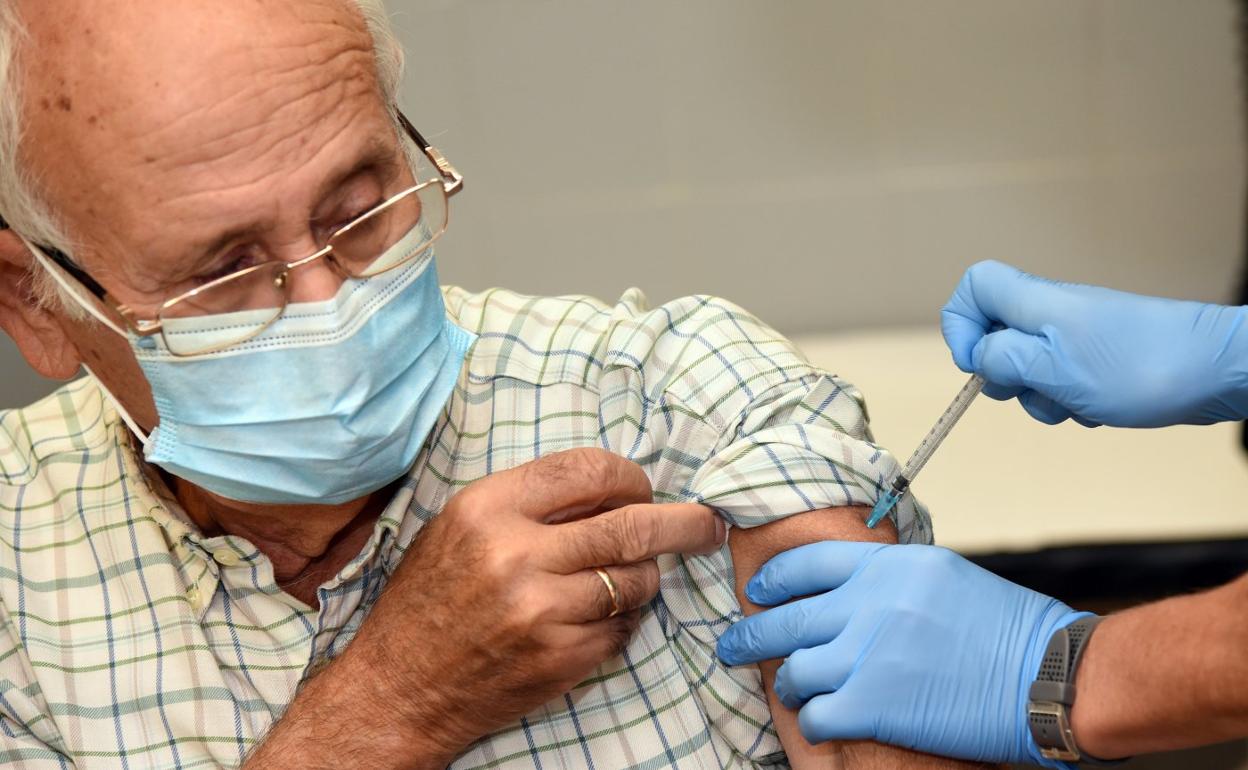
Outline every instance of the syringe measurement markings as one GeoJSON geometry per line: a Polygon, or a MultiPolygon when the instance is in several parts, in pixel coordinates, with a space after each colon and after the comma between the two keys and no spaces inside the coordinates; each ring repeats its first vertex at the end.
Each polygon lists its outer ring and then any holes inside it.
{"type": "Polygon", "coordinates": [[[906,464],[901,475],[908,481],[912,483],[917,475],[923,468],[946,438],[984,386],[984,378],[977,374],[972,376],[960,391],[948,408],[942,414],[906,464]]]}

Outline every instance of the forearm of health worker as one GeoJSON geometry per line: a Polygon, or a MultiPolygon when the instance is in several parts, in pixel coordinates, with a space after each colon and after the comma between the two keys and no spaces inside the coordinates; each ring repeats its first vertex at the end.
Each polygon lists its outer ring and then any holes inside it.
{"type": "Polygon", "coordinates": [[[958,368],[983,375],[987,383],[983,393],[1000,400],[1017,398],[1027,412],[1040,421],[1052,424],[1071,418],[1087,426],[1156,427],[1177,424],[1201,424],[1248,419],[1248,308],[1135,295],[1098,287],[1057,282],[1033,276],[1003,263],[981,262],[968,269],[942,313],[942,331],[958,368]]]}
{"type": "MultiPolygon", "coordinates": [[[[719,640],[719,655],[730,665],[788,657],[776,676],[775,690],[781,701],[799,711],[800,728],[808,741],[870,739],[945,756],[995,762],[1030,762],[1051,767],[1074,767],[1042,758],[1026,724],[1026,698],[1052,633],[1086,614],[987,572],[947,550],[935,547],[823,542],[792,550],[773,558],[747,583],[746,594],[758,605],[783,605],[740,621],[719,640]]],[[[1091,637],[1077,673],[1072,720],[1074,737],[1084,754],[1104,759],[1205,744],[1248,735],[1248,612],[1247,576],[1213,591],[1154,603],[1107,617],[1091,637]]]]}

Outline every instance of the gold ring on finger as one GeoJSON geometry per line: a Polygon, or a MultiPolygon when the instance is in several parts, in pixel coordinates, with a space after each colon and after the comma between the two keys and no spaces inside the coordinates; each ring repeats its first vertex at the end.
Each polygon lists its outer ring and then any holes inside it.
{"type": "Polygon", "coordinates": [[[612,608],[610,614],[606,617],[611,618],[620,614],[622,610],[620,603],[618,590],[613,580],[604,568],[594,568],[594,571],[602,581],[608,592],[610,599],[612,608]]]}

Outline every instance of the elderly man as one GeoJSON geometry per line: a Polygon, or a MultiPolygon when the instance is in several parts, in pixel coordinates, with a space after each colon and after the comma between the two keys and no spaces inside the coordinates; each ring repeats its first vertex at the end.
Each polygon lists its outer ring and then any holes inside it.
{"type": "MultiPolygon", "coordinates": [[[[715,639],[742,611],[733,573],[747,577],[774,552],[820,538],[871,538],[861,518],[894,464],[869,443],[864,414],[848,384],[810,368],[782,338],[734,306],[708,297],[677,301],[650,312],[634,292],[612,307],[586,298],[536,298],[438,288],[432,251],[463,178],[394,107],[401,57],[378,0],[0,0],[0,322],[36,371],[67,380],[85,366],[90,374],[31,407],[0,415],[0,614],[0,760],[14,767],[754,767],[788,757],[799,766],[945,766],[944,761],[872,744],[807,746],[789,712],[765,694],[775,667],[727,669],[714,658],[715,639]],[[740,528],[728,547],[725,521],[740,528]]],[[[928,541],[925,514],[908,502],[882,537],[928,541]]]]}

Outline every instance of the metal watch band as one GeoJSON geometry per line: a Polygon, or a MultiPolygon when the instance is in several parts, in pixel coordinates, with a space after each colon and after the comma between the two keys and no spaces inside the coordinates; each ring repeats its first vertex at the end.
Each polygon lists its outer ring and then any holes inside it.
{"type": "Polygon", "coordinates": [[[1028,720],[1032,736],[1046,759],[1102,766],[1116,765],[1121,761],[1104,761],[1084,754],[1079,750],[1070,725],[1069,712],[1076,694],[1074,683],[1078,666],[1087,641],[1102,618],[1097,615],[1082,618],[1055,632],[1050,639],[1037,676],[1029,691],[1028,720]]]}

